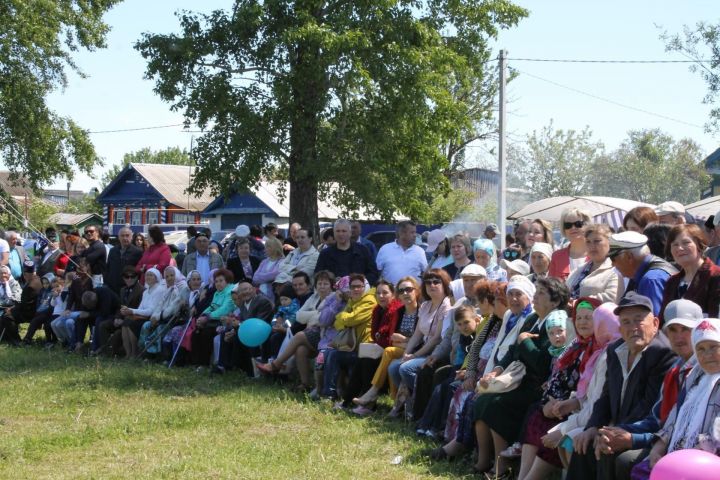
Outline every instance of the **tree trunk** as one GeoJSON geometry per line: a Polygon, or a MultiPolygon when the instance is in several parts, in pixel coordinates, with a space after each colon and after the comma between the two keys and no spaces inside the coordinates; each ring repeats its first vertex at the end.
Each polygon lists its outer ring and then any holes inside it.
{"type": "MultiPolygon", "coordinates": [[[[289,180],[290,186],[290,222],[298,222],[304,227],[311,227],[316,244],[319,239],[318,224],[318,179],[317,172],[319,172],[317,144],[321,114],[323,110],[327,88],[326,74],[319,46],[313,42],[300,40],[291,63],[291,77],[292,93],[295,105],[292,115],[290,134],[289,180]]],[[[316,17],[320,15],[320,10],[316,9],[312,12],[316,17]]]]}

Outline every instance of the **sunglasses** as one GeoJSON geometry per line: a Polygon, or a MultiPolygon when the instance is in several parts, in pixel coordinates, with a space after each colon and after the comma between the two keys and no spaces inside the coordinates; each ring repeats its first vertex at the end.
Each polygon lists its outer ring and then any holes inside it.
{"type": "Polygon", "coordinates": [[[442,280],[435,278],[431,279],[428,279],[424,280],[424,284],[427,285],[437,285],[442,284],[442,280]]]}
{"type": "Polygon", "coordinates": [[[625,249],[621,249],[619,250],[611,250],[608,255],[609,260],[613,260],[619,256],[626,251],[625,249]]]}
{"type": "Polygon", "coordinates": [[[567,230],[573,228],[581,228],[585,226],[586,222],[583,220],[577,220],[579,221],[571,222],[564,222],[563,224],[564,230],[567,230]]]}
{"type": "Polygon", "coordinates": [[[504,250],[503,253],[503,258],[507,260],[512,260],[516,259],[520,257],[520,253],[516,250],[504,250]]]}
{"type": "Polygon", "coordinates": [[[85,230],[84,235],[93,234],[95,233],[95,230],[85,230]]]}
{"type": "Polygon", "coordinates": [[[404,288],[397,289],[400,294],[408,294],[412,293],[415,289],[414,287],[406,287],[404,288]]]}

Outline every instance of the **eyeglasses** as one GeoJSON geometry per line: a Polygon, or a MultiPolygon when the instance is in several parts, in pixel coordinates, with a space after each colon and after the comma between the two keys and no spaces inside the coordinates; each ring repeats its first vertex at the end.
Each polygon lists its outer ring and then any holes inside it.
{"type": "Polygon", "coordinates": [[[128,279],[134,279],[138,277],[135,275],[123,275],[123,278],[128,279]]]}
{"type": "Polygon", "coordinates": [[[573,228],[581,228],[585,226],[586,222],[582,220],[577,220],[579,221],[571,222],[564,222],[563,224],[564,230],[567,230],[573,228]]]}
{"type": "Polygon", "coordinates": [[[84,233],[84,235],[93,234],[95,233],[95,230],[85,230],[84,233]]]}
{"type": "Polygon", "coordinates": [[[425,285],[437,285],[442,284],[442,280],[441,280],[437,278],[433,278],[431,279],[425,279],[424,282],[425,285]]]}
{"type": "Polygon", "coordinates": [[[398,289],[398,292],[401,294],[409,294],[416,290],[415,289],[414,287],[404,287],[406,288],[402,288],[398,289]]]}
{"type": "Polygon", "coordinates": [[[350,287],[350,289],[356,290],[364,288],[365,285],[363,284],[351,284],[350,287]]]}
{"type": "Polygon", "coordinates": [[[619,256],[627,250],[625,249],[617,249],[613,250],[610,250],[608,257],[611,261],[616,259],[619,256]]]}

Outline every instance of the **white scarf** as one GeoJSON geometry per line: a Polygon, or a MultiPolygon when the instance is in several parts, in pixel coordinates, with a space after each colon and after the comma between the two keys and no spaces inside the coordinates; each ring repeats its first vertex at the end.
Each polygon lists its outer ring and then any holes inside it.
{"type": "Polygon", "coordinates": [[[709,375],[704,373],[698,383],[690,387],[683,404],[678,413],[675,421],[673,433],[669,445],[668,452],[672,452],[679,449],[685,449],[694,448],[698,443],[698,436],[702,433],[706,413],[711,394],[720,378],[720,373],[709,375]]]}

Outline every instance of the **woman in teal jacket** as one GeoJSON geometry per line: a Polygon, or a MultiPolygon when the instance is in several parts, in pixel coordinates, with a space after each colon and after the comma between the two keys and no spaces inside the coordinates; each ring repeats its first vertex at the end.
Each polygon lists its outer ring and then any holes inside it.
{"type": "Polygon", "coordinates": [[[233,285],[234,277],[232,272],[226,269],[219,269],[214,272],[213,278],[214,284],[216,290],[213,296],[211,303],[196,320],[195,329],[192,334],[191,363],[200,366],[209,366],[211,357],[213,340],[222,317],[230,314],[236,308],[232,298],[233,285]]]}

